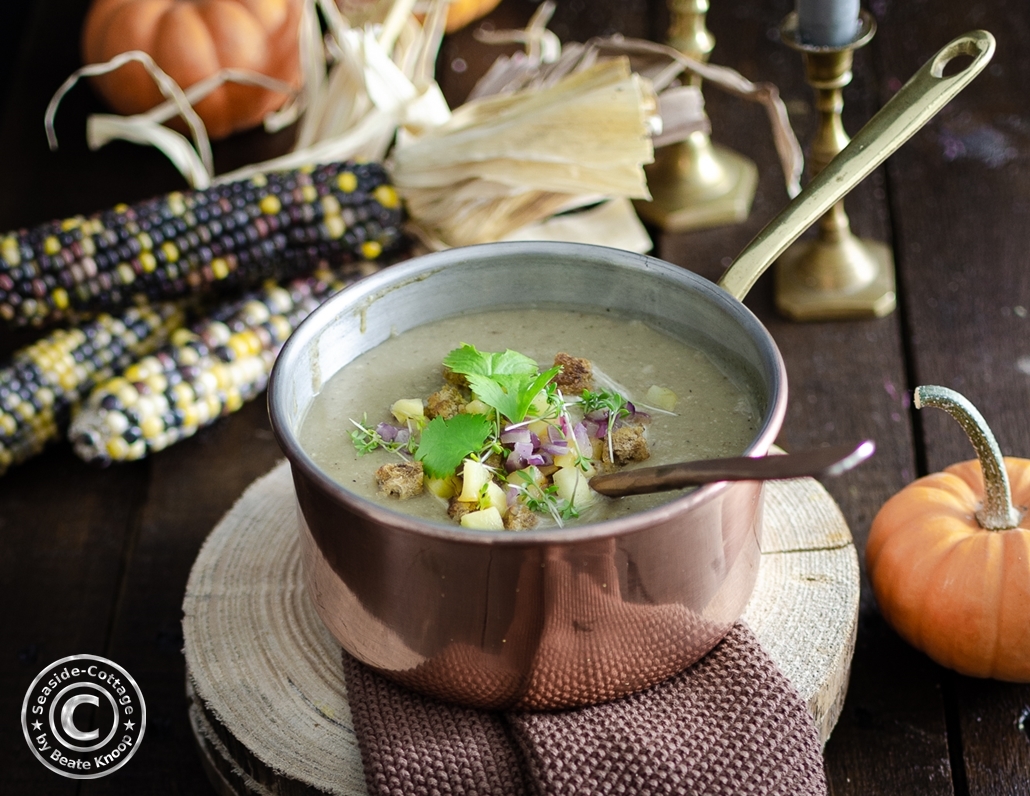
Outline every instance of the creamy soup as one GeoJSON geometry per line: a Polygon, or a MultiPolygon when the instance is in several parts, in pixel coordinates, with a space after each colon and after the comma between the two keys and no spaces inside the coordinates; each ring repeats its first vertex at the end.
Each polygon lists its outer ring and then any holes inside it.
{"type": "MultiPolygon", "coordinates": [[[[427,396],[442,387],[442,358],[465,343],[490,353],[512,349],[534,359],[543,371],[551,366],[558,351],[589,360],[608,379],[617,384],[637,409],[645,413],[650,458],[625,467],[643,467],[680,461],[741,455],[756,434],[762,410],[745,385],[745,380],[707,353],[635,321],[607,315],[567,311],[520,309],[468,315],[430,323],[392,338],[354,360],[329,379],[312,402],[298,433],[301,445],[325,472],[357,495],[391,509],[438,522],[449,523],[446,502],[430,492],[403,501],[380,493],[374,474],[381,465],[400,461],[397,454],[382,449],[359,455],[350,434],[365,417],[369,427],[381,421],[394,422],[390,410],[397,399],[427,396]],[[645,396],[654,385],[669,391],[677,398],[671,412],[648,408],[645,396]]],[[[601,497],[570,524],[604,520],[647,509],[684,493],[677,491],[612,499],[601,497]]],[[[539,528],[555,524],[548,516],[541,516],[539,528]]]]}

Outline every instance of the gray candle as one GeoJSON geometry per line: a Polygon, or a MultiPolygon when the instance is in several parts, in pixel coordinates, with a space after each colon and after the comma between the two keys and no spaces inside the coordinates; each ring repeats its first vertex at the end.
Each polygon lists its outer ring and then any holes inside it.
{"type": "Polygon", "coordinates": [[[838,47],[847,45],[854,40],[859,28],[859,0],[797,0],[798,32],[802,42],[809,45],[838,47]]]}

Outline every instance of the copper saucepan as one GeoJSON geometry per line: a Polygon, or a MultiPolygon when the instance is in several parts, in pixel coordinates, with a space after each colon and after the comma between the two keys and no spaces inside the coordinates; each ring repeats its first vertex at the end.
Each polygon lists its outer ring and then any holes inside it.
{"type": "Polygon", "coordinates": [[[269,409],[275,436],[290,461],[299,505],[299,523],[308,590],[321,619],[349,653],[396,681],[439,698],[482,708],[553,708],[600,702],[645,688],[692,664],[723,637],[745,608],[758,572],[763,487],[757,482],[714,483],[646,512],[592,525],[514,533],[482,532],[414,519],[355,496],[320,470],[298,443],[297,429],[320,386],[350,361],[392,335],[438,319],[498,307],[548,305],[629,314],[687,342],[699,342],[735,365],[763,409],[760,425],[745,454],[765,455],[782,425],[788,396],[782,359],[769,333],[740,301],[759,275],[794,239],[919,128],[983,68],[994,50],[991,34],[976,31],[953,41],[914,76],[791,205],[747,247],[717,286],[687,270],[647,256],[581,244],[530,242],[488,244],[435,253],[386,269],[330,299],[304,322],[281,351],[269,384],[269,409]],[[955,75],[944,76],[946,64],[964,53],[974,60],[955,75]]]}

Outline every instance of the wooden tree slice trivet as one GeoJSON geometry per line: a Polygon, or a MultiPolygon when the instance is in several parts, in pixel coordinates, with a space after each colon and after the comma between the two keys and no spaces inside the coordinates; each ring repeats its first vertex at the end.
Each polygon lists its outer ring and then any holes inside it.
{"type": "MultiPolygon", "coordinates": [[[[288,465],[285,461],[249,487],[208,538],[192,569],[184,602],[184,629],[190,721],[208,773],[219,793],[287,796],[322,793],[361,796],[366,794],[360,754],[351,721],[337,643],[320,622],[306,595],[297,540],[295,499],[288,465]]],[[[824,742],[835,724],[844,698],[857,625],[859,586],[858,558],[846,523],[831,496],[813,479],[768,483],[761,564],[756,588],[744,616],[757,637],[809,705],[824,742]]]]}

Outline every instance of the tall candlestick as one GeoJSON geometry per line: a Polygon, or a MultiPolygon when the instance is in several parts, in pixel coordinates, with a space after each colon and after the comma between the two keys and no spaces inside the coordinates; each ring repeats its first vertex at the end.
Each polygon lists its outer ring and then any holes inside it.
{"type": "Polygon", "coordinates": [[[846,46],[854,40],[859,29],[859,0],[797,0],[796,7],[798,31],[802,43],[814,46],[839,47],[846,46]]]}
{"type": "MultiPolygon", "coordinates": [[[[893,311],[896,303],[894,265],[891,249],[881,242],[859,238],[852,234],[842,199],[819,220],[816,238],[795,242],[776,262],[775,300],[779,311],[795,320],[824,320],[865,317],[881,317],[893,311]]],[[[860,16],[860,26],[850,41],[837,47],[810,44],[801,40],[797,13],[790,13],[781,25],[781,36],[785,44],[803,53],[808,83],[817,91],[815,105],[819,115],[818,128],[810,149],[808,164],[812,176],[821,170],[850,142],[841,122],[844,88],[852,79],[853,51],[869,42],[875,31],[875,23],[871,15],[863,11],[860,16]]]]}
{"type": "MultiPolygon", "coordinates": [[[[757,165],[736,152],[712,142],[706,132],[694,131],[685,141],[660,148],[655,155],[655,162],[645,169],[652,200],[636,200],[634,204],[641,218],[670,233],[741,222],[748,216],[758,180],[757,165]]],[[[710,0],[666,0],[670,13],[669,44],[692,58],[707,62],[715,40],[704,24],[710,0]]],[[[700,85],[700,79],[695,76],[689,79],[695,85],[700,85]]]]}

